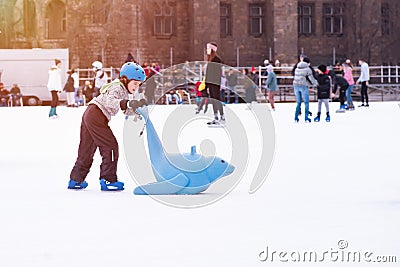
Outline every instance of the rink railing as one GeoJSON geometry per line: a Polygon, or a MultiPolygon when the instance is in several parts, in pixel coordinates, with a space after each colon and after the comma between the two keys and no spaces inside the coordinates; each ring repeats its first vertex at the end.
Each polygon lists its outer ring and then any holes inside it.
{"type": "MultiPolygon", "coordinates": [[[[370,84],[398,84],[400,79],[400,66],[386,66],[380,65],[382,66],[369,66],[370,74],[370,84]]],[[[280,84],[291,84],[293,81],[293,77],[292,73],[293,67],[274,67],[274,71],[276,74],[278,79],[283,83],[280,84]]],[[[266,67],[259,66],[257,69],[259,77],[258,82],[259,87],[262,88],[263,84],[264,84],[267,77],[266,72],[266,67]]],[[[356,82],[360,75],[360,67],[356,66],[357,67],[353,67],[353,76],[356,82]]],[[[314,70],[318,67],[314,66],[314,70]]],[[[332,67],[329,68],[332,69],[332,67]]]]}
{"type": "MultiPolygon", "coordinates": [[[[383,65],[379,66],[369,66],[370,72],[370,84],[398,84],[400,80],[400,66],[386,66],[383,65]]],[[[291,84],[293,80],[292,71],[293,67],[274,67],[274,71],[281,83],[279,84],[291,84]]],[[[186,69],[184,74],[180,77],[188,83],[193,83],[196,81],[201,80],[203,74],[201,72],[199,68],[194,69],[186,69]]],[[[92,69],[81,69],[77,68],[76,70],[80,78],[81,84],[82,86],[85,80],[92,80],[94,74],[92,69]]],[[[266,78],[266,67],[259,66],[256,70],[259,77],[258,84],[261,88],[266,78]]],[[[104,70],[107,74],[109,78],[109,81],[118,77],[119,68],[109,67],[111,68],[104,68],[104,70]]],[[[360,74],[360,67],[357,66],[353,68],[353,76],[356,82],[360,74]]],[[[252,67],[239,67],[238,69],[239,71],[245,68],[251,71],[252,67]]]]}
{"type": "MultiPolygon", "coordinates": [[[[391,99],[397,100],[400,96],[400,66],[385,66],[370,66],[370,90],[377,95],[377,99],[382,100],[391,99]]],[[[157,87],[156,96],[161,95],[165,86],[170,86],[171,83],[178,84],[180,88],[185,88],[194,98],[194,84],[202,79],[203,74],[201,66],[191,69],[185,69],[178,75],[175,73],[171,75],[166,71],[161,70],[156,81],[157,87]]],[[[293,67],[274,67],[274,72],[277,74],[279,91],[275,93],[277,100],[283,102],[294,101],[293,86],[292,88],[293,78],[292,71],[293,67]]],[[[259,66],[255,68],[258,78],[255,82],[258,85],[257,96],[258,101],[266,101],[267,89],[265,84],[266,80],[266,67],[259,66]]],[[[86,80],[92,81],[94,73],[92,69],[76,69],[80,79],[80,84],[83,85],[86,80]]],[[[110,81],[118,77],[119,69],[111,67],[104,69],[108,76],[108,80],[110,81]]],[[[238,94],[243,98],[245,94],[245,91],[240,81],[237,87],[238,94]]],[[[357,66],[353,68],[353,75],[355,82],[360,74],[360,67],[357,66]]],[[[317,96],[315,90],[310,89],[310,100],[316,100],[317,96]]],[[[246,68],[250,71],[253,67],[234,68],[240,71],[246,68]]],[[[357,97],[359,87],[355,86],[354,91],[357,97]]]]}

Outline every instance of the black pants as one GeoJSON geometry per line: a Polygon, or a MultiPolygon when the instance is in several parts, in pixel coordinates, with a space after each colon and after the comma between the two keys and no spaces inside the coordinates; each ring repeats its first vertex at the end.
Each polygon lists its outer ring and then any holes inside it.
{"type": "Polygon", "coordinates": [[[81,126],[79,150],[78,151],[78,157],[70,175],[70,179],[80,182],[84,181],[92,165],[94,154],[98,146],[102,158],[102,162],[100,168],[100,177],[110,182],[117,182],[117,166],[119,154],[118,145],[117,141],[111,129],[108,125],[108,120],[99,108],[95,105],[91,103],[87,108],[83,115],[81,126]]]}
{"type": "Polygon", "coordinates": [[[58,91],[52,90],[54,91],[51,91],[52,100],[51,103],[51,108],[53,108],[57,107],[59,98],[58,97],[58,91]]]}
{"type": "Polygon", "coordinates": [[[368,89],[367,82],[365,81],[361,83],[361,102],[364,103],[364,99],[366,100],[366,104],[368,104],[368,89]]]}
{"type": "Polygon", "coordinates": [[[206,88],[208,88],[210,96],[210,103],[211,103],[213,107],[214,115],[217,116],[219,111],[221,116],[224,115],[223,108],[223,106],[220,100],[220,85],[218,84],[214,84],[206,83],[206,88]]]}
{"type": "Polygon", "coordinates": [[[346,87],[341,87],[339,91],[339,97],[340,105],[343,106],[345,102],[346,91],[347,91],[348,86],[344,86],[346,87]]]}

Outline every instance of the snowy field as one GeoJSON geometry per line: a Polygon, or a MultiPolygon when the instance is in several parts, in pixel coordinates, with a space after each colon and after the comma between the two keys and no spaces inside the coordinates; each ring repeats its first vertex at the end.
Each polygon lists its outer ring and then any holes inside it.
{"type": "MultiPolygon", "coordinates": [[[[198,208],[184,209],[165,205],[147,196],[136,196],[131,193],[137,185],[131,177],[122,151],[118,169],[119,179],[125,182],[125,191],[117,193],[101,192],[98,182],[100,159],[98,152],[87,180],[90,186],[84,191],[70,191],[66,189],[70,171],[77,156],[80,122],[84,108],[73,109],[64,107],[58,107],[59,120],[47,119],[49,107],[0,108],[0,178],[0,266],[67,266],[245,266],[400,266],[400,183],[399,166],[400,107],[398,102],[372,103],[370,108],[360,108],[344,114],[334,114],[339,104],[331,103],[331,123],[326,123],[324,114],[320,123],[304,124],[304,118],[296,125],[293,120],[295,104],[278,104],[273,115],[276,137],[276,150],[273,165],[265,183],[255,194],[248,194],[253,172],[248,171],[238,185],[226,196],[213,204],[198,208]],[[369,262],[363,257],[360,262],[343,262],[342,252],[354,252],[367,253],[369,262]],[[295,261],[296,255],[317,252],[320,262],[295,261]],[[377,256],[395,256],[396,263],[376,263],[389,258],[377,256]]],[[[110,123],[123,151],[123,136],[124,116],[120,113],[110,123]]],[[[156,109],[152,118],[157,129],[174,106],[161,106],[156,109]]],[[[244,105],[230,105],[231,109],[241,114],[247,112],[244,105]]],[[[257,138],[250,142],[252,157],[257,157],[257,138]]],[[[316,114],[316,104],[311,102],[311,111],[316,114]]],[[[224,153],[229,156],[229,145],[224,153]]],[[[265,112],[271,112],[265,104],[265,112]]]]}

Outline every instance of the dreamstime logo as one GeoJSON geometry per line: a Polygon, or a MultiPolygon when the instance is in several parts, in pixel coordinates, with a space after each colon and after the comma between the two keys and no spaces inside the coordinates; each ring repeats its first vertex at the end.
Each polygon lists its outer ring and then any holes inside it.
{"type": "Polygon", "coordinates": [[[345,240],[339,240],[337,244],[337,248],[331,248],[328,250],[322,252],[310,251],[301,251],[273,250],[268,246],[258,254],[258,259],[263,262],[301,263],[308,262],[308,263],[315,262],[315,263],[320,262],[358,263],[362,262],[369,263],[397,263],[397,257],[395,256],[376,255],[375,253],[368,251],[359,251],[347,250],[350,244],[345,240]]]}
{"type": "MultiPolygon", "coordinates": [[[[271,167],[275,150],[275,131],[272,117],[265,104],[253,104],[225,105],[224,110],[226,121],[224,127],[209,128],[206,124],[214,119],[213,107],[210,103],[206,114],[203,110],[198,114],[195,113],[196,106],[193,102],[197,101],[191,97],[192,104],[176,105],[149,105],[149,118],[153,123],[163,147],[169,164],[183,172],[191,172],[193,165],[182,156],[179,160],[174,160],[169,154],[181,154],[190,153],[192,145],[197,147],[197,153],[212,158],[219,157],[235,167],[234,172],[210,185],[203,193],[195,195],[152,195],[154,199],[170,206],[186,208],[199,207],[213,203],[225,196],[248,174],[252,180],[248,193],[254,193],[261,187],[267,176],[271,167]]],[[[149,154],[152,144],[148,145],[146,129],[143,135],[138,134],[145,128],[145,119],[139,120],[127,119],[124,126],[124,145],[125,157],[128,168],[137,185],[143,185],[156,182],[154,171],[161,164],[160,160],[150,160],[149,154]]],[[[150,92],[156,89],[156,84],[161,85],[162,90],[160,99],[156,99],[155,103],[165,103],[165,95],[184,88],[195,73],[204,73],[206,62],[191,62],[173,66],[153,76],[144,83],[143,87],[150,92]]],[[[258,90],[252,81],[245,75],[229,66],[213,63],[221,69],[228,75],[235,75],[238,81],[238,89],[243,87],[243,93],[247,90],[258,90]]],[[[211,164],[207,164],[202,168],[208,168],[211,164]]],[[[179,97],[185,97],[183,93],[179,97]]]]}

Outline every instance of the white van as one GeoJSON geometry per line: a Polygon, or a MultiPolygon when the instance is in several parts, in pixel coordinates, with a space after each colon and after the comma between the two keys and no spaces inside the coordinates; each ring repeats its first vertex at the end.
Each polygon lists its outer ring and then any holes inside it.
{"type": "MultiPolygon", "coordinates": [[[[64,85],[67,75],[66,73],[69,67],[69,53],[68,49],[0,49],[0,80],[9,91],[14,84],[18,84],[19,87],[23,96],[23,103],[26,105],[40,105],[45,101],[51,101],[51,95],[47,88],[48,76],[48,71],[50,67],[54,65],[54,59],[56,58],[61,59],[62,63],[61,67],[62,83],[64,85]]],[[[66,95],[63,91],[59,96],[60,101],[65,101],[66,95]]]]}

